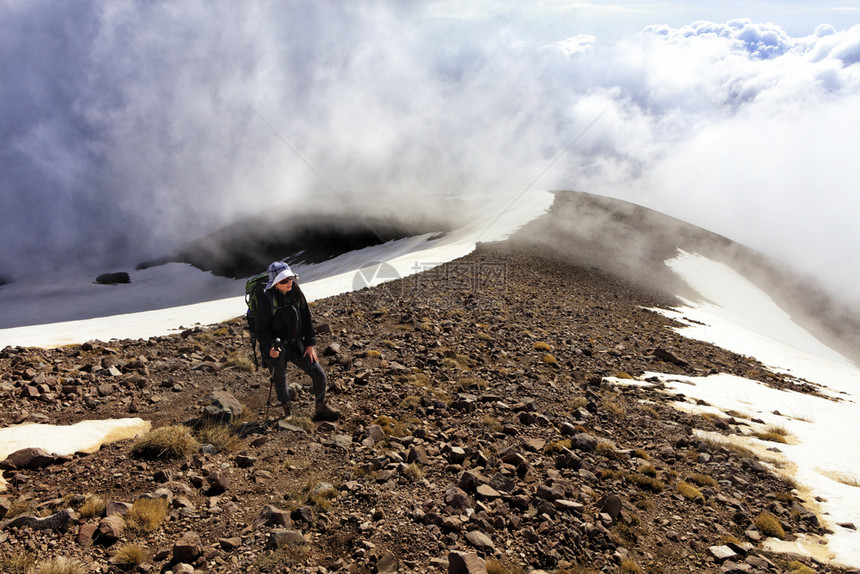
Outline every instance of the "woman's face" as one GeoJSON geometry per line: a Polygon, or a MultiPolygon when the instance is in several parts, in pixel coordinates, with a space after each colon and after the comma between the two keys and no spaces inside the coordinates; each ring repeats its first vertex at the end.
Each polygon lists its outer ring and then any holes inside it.
{"type": "Polygon", "coordinates": [[[293,285],[293,277],[288,277],[275,285],[276,289],[283,294],[284,294],[291,290],[293,285]]]}

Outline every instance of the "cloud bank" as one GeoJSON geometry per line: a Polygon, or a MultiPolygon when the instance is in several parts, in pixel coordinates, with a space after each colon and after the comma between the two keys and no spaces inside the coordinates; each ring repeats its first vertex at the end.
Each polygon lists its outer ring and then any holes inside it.
{"type": "Polygon", "coordinates": [[[511,12],[441,15],[433,3],[242,2],[55,3],[36,0],[0,3],[0,126],[1,276],[15,277],[64,265],[100,268],[156,257],[215,228],[287,201],[299,210],[347,201],[357,208],[382,192],[427,197],[540,188],[568,188],[615,196],[652,207],[739,240],[840,285],[860,275],[854,251],[860,243],[860,232],[851,220],[857,210],[860,148],[860,26],[838,30],[823,23],[809,36],[793,37],[777,25],[741,19],[673,27],[659,22],[621,40],[606,41],[571,16],[569,34],[539,40],[519,32],[511,12]]]}

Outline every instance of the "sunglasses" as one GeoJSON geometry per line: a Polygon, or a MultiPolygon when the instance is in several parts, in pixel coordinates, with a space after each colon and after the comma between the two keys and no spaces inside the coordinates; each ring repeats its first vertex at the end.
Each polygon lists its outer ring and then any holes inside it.
{"type": "Polygon", "coordinates": [[[295,278],[296,280],[296,277],[288,277],[278,282],[278,284],[284,285],[294,281],[295,278]]]}

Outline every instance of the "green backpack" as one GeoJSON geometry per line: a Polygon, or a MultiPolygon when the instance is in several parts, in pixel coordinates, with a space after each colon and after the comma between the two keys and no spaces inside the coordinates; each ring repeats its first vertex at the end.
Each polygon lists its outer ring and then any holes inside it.
{"type": "Polygon", "coordinates": [[[268,282],[269,277],[267,272],[263,272],[248,279],[245,285],[245,300],[247,308],[246,315],[247,326],[249,331],[252,351],[254,358],[255,368],[259,371],[259,362],[257,358],[257,347],[258,343],[255,319],[255,313],[261,297],[268,298],[272,311],[273,316],[277,307],[277,300],[265,292],[265,287],[268,282]]]}

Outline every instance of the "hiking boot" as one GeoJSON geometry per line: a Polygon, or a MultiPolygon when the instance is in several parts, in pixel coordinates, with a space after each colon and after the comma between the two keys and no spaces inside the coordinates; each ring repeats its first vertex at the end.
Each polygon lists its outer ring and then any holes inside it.
{"type": "Polygon", "coordinates": [[[283,403],[282,406],[284,412],[284,416],[287,417],[291,416],[291,404],[289,403],[283,403]]]}
{"type": "Polygon", "coordinates": [[[341,415],[340,411],[329,406],[328,406],[326,401],[316,402],[315,413],[313,419],[317,421],[335,421],[339,419],[341,415]]]}

